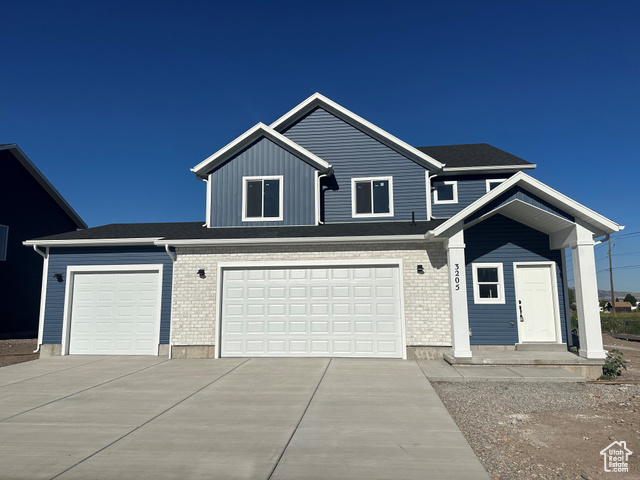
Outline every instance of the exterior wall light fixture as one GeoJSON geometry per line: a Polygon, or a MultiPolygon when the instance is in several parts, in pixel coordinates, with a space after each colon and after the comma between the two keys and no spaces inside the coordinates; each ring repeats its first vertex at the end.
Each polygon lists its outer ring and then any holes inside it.
{"type": "Polygon", "coordinates": [[[423,265],[417,265],[417,273],[420,274],[424,274],[424,270],[423,265]]]}
{"type": "Polygon", "coordinates": [[[53,276],[58,282],[63,282],[63,278],[61,273],[54,273],[53,276]]]}
{"type": "Polygon", "coordinates": [[[199,277],[203,279],[206,278],[205,271],[204,269],[199,269],[197,273],[199,277]]]}

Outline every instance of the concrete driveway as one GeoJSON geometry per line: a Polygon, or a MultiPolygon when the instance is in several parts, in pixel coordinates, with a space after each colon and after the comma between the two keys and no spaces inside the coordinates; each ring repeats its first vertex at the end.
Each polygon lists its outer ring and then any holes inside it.
{"type": "Polygon", "coordinates": [[[238,479],[484,479],[489,477],[423,374],[418,362],[397,360],[335,359],[256,359],[170,360],[160,357],[105,357],[71,356],[43,359],[0,369],[0,479],[238,479]]]}

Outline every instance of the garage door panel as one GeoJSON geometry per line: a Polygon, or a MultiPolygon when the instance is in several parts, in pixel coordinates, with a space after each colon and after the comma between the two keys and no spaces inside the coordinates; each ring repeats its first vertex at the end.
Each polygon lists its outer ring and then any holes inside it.
{"type": "Polygon", "coordinates": [[[158,307],[160,276],[158,272],[75,272],[73,278],[73,290],[71,300],[71,314],[69,332],[69,354],[143,354],[156,355],[160,318],[160,312],[158,307]]]}
{"type": "Polygon", "coordinates": [[[223,270],[221,334],[221,356],[333,356],[402,358],[400,293],[398,266],[367,267],[336,267],[223,270]],[[260,300],[261,310],[257,309],[258,299],[248,293],[264,289],[266,293],[260,300]],[[262,316],[262,328],[257,328],[256,316],[262,316]]]}

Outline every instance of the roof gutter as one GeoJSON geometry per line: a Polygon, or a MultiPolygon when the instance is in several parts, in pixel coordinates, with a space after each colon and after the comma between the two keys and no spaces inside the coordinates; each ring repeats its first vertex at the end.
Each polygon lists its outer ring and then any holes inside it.
{"type": "Polygon", "coordinates": [[[415,235],[351,236],[321,237],[297,237],[275,238],[208,239],[161,240],[154,243],[158,246],[175,246],[179,247],[198,246],[224,246],[279,245],[314,244],[355,243],[377,243],[424,242],[426,237],[422,234],[415,235]]]}
{"type": "Polygon", "coordinates": [[[23,245],[37,247],[37,246],[46,247],[80,247],[103,246],[118,246],[135,245],[142,246],[146,245],[151,246],[155,246],[157,241],[162,239],[164,237],[152,237],[148,238],[126,238],[104,239],[77,239],[55,240],[32,240],[22,241],[23,245]]]}

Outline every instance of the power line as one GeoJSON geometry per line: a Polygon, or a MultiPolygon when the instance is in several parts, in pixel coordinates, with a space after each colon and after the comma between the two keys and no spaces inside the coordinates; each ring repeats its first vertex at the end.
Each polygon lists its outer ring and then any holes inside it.
{"type": "MultiPolygon", "coordinates": [[[[640,268],[640,264],[636,264],[638,265],[629,265],[617,267],[614,267],[611,269],[616,270],[629,269],[636,268],[640,268]]],[[[610,268],[607,268],[599,270],[595,273],[599,273],[610,270],[608,269],[610,268]]]]}

